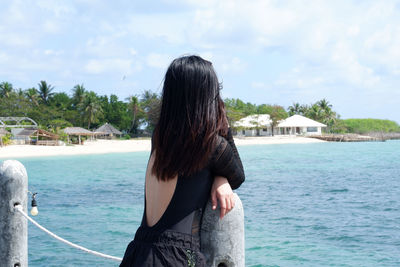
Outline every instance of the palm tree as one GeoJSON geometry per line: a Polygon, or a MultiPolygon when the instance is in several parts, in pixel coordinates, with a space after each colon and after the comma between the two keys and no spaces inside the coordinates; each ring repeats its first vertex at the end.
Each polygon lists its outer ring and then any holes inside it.
{"type": "Polygon", "coordinates": [[[144,110],[147,112],[151,105],[154,100],[158,100],[159,99],[158,94],[153,92],[150,90],[145,90],[142,94],[141,98],[141,102],[143,105],[144,110]]]}
{"type": "Polygon", "coordinates": [[[338,121],[338,117],[336,113],[330,109],[328,111],[324,112],[324,116],[323,123],[327,125],[328,127],[328,131],[332,131],[331,130],[338,121]]]}
{"type": "Polygon", "coordinates": [[[293,105],[288,107],[289,116],[292,116],[296,114],[301,114],[301,105],[298,103],[293,103],[293,105]]]}
{"type": "Polygon", "coordinates": [[[319,105],[315,104],[308,109],[306,116],[314,120],[319,121],[323,118],[323,112],[319,105]]]}
{"type": "Polygon", "coordinates": [[[9,98],[11,95],[13,91],[13,88],[11,83],[6,82],[2,82],[0,85],[0,97],[7,98],[9,98]]]}
{"type": "Polygon", "coordinates": [[[72,90],[73,92],[73,102],[74,106],[78,106],[79,104],[83,102],[86,91],[83,84],[79,85],[79,83],[77,86],[76,84],[72,90]]]}
{"type": "Polygon", "coordinates": [[[132,96],[128,97],[129,102],[128,104],[128,108],[130,111],[132,115],[132,120],[130,128],[130,132],[136,133],[136,129],[138,125],[138,113],[142,110],[140,106],[139,100],[137,96],[132,96]]]}
{"type": "Polygon", "coordinates": [[[299,109],[300,115],[301,115],[305,116],[308,112],[309,108],[310,109],[308,105],[301,105],[299,109]]]}
{"type": "Polygon", "coordinates": [[[20,88],[15,90],[16,95],[20,98],[23,98],[24,96],[24,91],[20,88]]]}
{"type": "Polygon", "coordinates": [[[40,83],[38,85],[39,89],[38,90],[40,98],[42,99],[45,104],[48,104],[49,97],[50,97],[55,93],[51,92],[54,90],[54,86],[52,86],[45,81],[40,81],[40,83]]]}
{"type": "Polygon", "coordinates": [[[322,110],[326,111],[330,111],[332,107],[331,103],[330,105],[329,102],[325,99],[323,99],[319,101],[318,100],[317,104],[322,110]]]}
{"type": "Polygon", "coordinates": [[[143,109],[146,114],[148,126],[147,124],[147,130],[152,131],[157,123],[158,121],[161,108],[161,99],[160,99],[158,94],[153,92],[149,90],[147,90],[143,92],[141,100],[141,105],[143,109]]]}
{"type": "Polygon", "coordinates": [[[85,93],[83,103],[82,101],[80,105],[84,114],[85,117],[88,123],[88,129],[90,129],[91,124],[98,121],[98,119],[103,113],[103,111],[101,107],[100,102],[97,96],[94,92],[87,92],[89,93],[85,93]]]}
{"type": "Polygon", "coordinates": [[[38,91],[34,88],[30,88],[25,91],[26,98],[27,97],[35,106],[39,106],[38,100],[39,96],[38,91]]]}
{"type": "Polygon", "coordinates": [[[142,101],[144,102],[152,99],[156,99],[158,98],[158,94],[153,92],[150,90],[145,90],[142,94],[142,101]]]}

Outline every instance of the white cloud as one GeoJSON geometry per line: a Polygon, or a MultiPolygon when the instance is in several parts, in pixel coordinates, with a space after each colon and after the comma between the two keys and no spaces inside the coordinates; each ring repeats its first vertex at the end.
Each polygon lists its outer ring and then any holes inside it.
{"type": "MultiPolygon", "coordinates": [[[[323,76],[331,74],[331,70],[335,69],[335,78],[346,81],[352,85],[363,86],[377,86],[382,79],[375,69],[388,69],[389,74],[400,68],[400,21],[396,11],[396,1],[354,3],[345,1],[332,2],[308,1],[294,1],[287,3],[260,0],[250,1],[241,0],[237,1],[222,0],[205,2],[191,1],[184,1],[195,8],[195,18],[187,23],[187,28],[197,29],[188,33],[189,41],[192,45],[214,49],[221,43],[225,48],[234,47],[239,43],[247,47],[265,49],[277,47],[290,51],[303,61],[308,61],[313,64],[317,63],[323,76]],[[232,42],[233,35],[239,39],[232,42]]],[[[296,79],[301,86],[317,83],[296,79]]],[[[225,70],[229,69],[232,63],[222,65],[225,70]]]]}
{"type": "Polygon", "coordinates": [[[207,52],[203,52],[199,53],[199,56],[206,60],[207,60],[212,62],[213,61],[214,55],[212,52],[208,51],[207,52]]]}
{"type": "Polygon", "coordinates": [[[122,76],[123,75],[132,73],[134,71],[134,67],[131,60],[117,59],[103,59],[99,60],[95,59],[91,59],[85,66],[85,69],[88,73],[93,74],[99,74],[107,72],[120,72],[122,76]]]}
{"type": "Polygon", "coordinates": [[[60,17],[73,16],[76,12],[75,8],[73,6],[69,5],[68,6],[68,1],[66,2],[55,1],[49,0],[37,0],[36,3],[41,9],[48,11],[53,15],[56,17],[60,17]]]}
{"type": "Polygon", "coordinates": [[[171,62],[173,58],[170,56],[165,54],[151,53],[147,56],[147,57],[146,61],[147,65],[151,67],[163,69],[167,69],[168,66],[171,62]]]}
{"type": "Polygon", "coordinates": [[[65,52],[62,50],[58,50],[46,49],[44,52],[45,55],[52,56],[58,56],[63,54],[65,52]]]}
{"type": "Polygon", "coordinates": [[[251,85],[253,88],[257,88],[257,89],[261,88],[265,88],[265,86],[266,86],[264,82],[252,82],[251,85]]]}
{"type": "Polygon", "coordinates": [[[46,32],[51,33],[57,33],[61,31],[60,26],[56,21],[52,20],[46,20],[43,25],[43,28],[46,32]]]}
{"type": "Polygon", "coordinates": [[[136,14],[130,15],[129,22],[122,26],[126,30],[131,34],[135,34],[146,37],[151,39],[155,39],[159,38],[165,40],[170,43],[177,44],[181,44],[185,42],[185,30],[191,30],[187,28],[189,24],[181,23],[186,20],[186,15],[176,14],[160,13],[155,16],[152,14],[136,14]]]}
{"type": "MultiPolygon", "coordinates": [[[[108,74],[123,73],[121,77],[145,68],[152,75],[167,67],[174,57],[168,55],[178,55],[190,51],[212,61],[217,70],[223,71],[223,80],[234,88],[250,82],[249,87],[261,95],[269,95],[270,85],[275,87],[274,99],[283,98],[293,92],[295,97],[319,95],[335,88],[337,95],[355,91],[371,95],[383,90],[388,95],[395,94],[399,83],[400,67],[400,21],[398,0],[376,1],[349,1],[345,0],[331,1],[222,0],[181,0],[179,4],[171,0],[161,0],[158,4],[167,8],[151,8],[147,5],[128,3],[123,5],[112,2],[87,0],[83,1],[17,0],[6,2],[0,11],[0,66],[3,74],[21,78],[29,71],[31,76],[47,73],[86,80],[85,74],[108,74]]],[[[143,81],[149,78],[145,75],[137,81],[140,86],[154,88],[153,84],[143,81]]],[[[384,102],[392,100],[388,96],[384,102]]]]}
{"type": "Polygon", "coordinates": [[[314,74],[310,73],[303,69],[299,68],[294,68],[291,72],[283,74],[274,82],[275,85],[282,86],[288,88],[297,88],[301,89],[312,88],[314,87],[324,85],[322,84],[328,81],[323,77],[319,76],[316,76],[315,72],[314,74]]]}
{"type": "Polygon", "coordinates": [[[137,55],[137,51],[135,49],[131,48],[129,51],[132,56],[136,56],[137,55]]]}
{"type": "Polygon", "coordinates": [[[241,72],[246,68],[246,64],[243,62],[237,57],[233,57],[229,62],[225,63],[222,64],[222,69],[227,72],[241,72]]]}
{"type": "Polygon", "coordinates": [[[358,25],[352,25],[354,26],[350,26],[347,30],[347,34],[350,36],[356,36],[360,33],[360,29],[358,25]]]}
{"type": "Polygon", "coordinates": [[[2,46],[8,46],[12,48],[19,47],[31,47],[34,42],[32,37],[28,33],[25,37],[17,33],[12,33],[6,32],[4,33],[0,32],[0,42],[2,46]]]}

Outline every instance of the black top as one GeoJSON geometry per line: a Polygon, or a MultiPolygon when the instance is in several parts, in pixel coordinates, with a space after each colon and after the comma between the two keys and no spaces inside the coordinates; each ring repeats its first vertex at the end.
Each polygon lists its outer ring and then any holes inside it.
{"type": "Polygon", "coordinates": [[[231,131],[229,129],[227,139],[218,135],[216,146],[209,163],[205,168],[189,176],[178,176],[176,187],[171,200],[164,213],[156,224],[151,227],[147,226],[146,219],[146,204],[142,220],[141,227],[153,230],[160,233],[166,230],[172,230],[189,234],[198,234],[202,212],[210,196],[211,187],[215,176],[221,176],[226,177],[233,190],[237,189],[245,179],[243,167],[238,153],[232,137],[231,131]]]}

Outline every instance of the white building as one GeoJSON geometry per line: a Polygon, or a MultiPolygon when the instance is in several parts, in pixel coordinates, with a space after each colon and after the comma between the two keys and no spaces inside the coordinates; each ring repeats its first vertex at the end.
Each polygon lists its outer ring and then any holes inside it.
{"type": "Polygon", "coordinates": [[[278,124],[277,128],[279,128],[279,134],[284,135],[321,135],[322,129],[322,127],[327,127],[326,125],[305,117],[300,115],[294,115],[282,121],[278,124]]]}
{"type": "Polygon", "coordinates": [[[250,115],[241,119],[234,124],[234,127],[241,129],[237,131],[237,135],[244,136],[265,136],[272,135],[271,128],[270,126],[272,122],[269,114],[259,114],[254,115],[250,115]]]}
{"type": "MultiPolygon", "coordinates": [[[[300,115],[294,115],[279,122],[277,126],[274,129],[274,135],[320,135],[323,127],[328,127],[323,124],[300,115]]],[[[241,119],[233,125],[238,128],[237,135],[246,136],[272,136],[272,129],[271,125],[272,121],[268,114],[262,114],[258,115],[251,115],[241,119]]]]}

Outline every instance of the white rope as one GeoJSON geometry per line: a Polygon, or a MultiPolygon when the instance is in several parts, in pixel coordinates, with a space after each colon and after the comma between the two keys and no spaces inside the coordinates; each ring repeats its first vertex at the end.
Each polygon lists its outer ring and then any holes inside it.
{"type": "Polygon", "coordinates": [[[15,209],[19,212],[27,219],[40,229],[48,234],[54,238],[70,246],[88,253],[94,255],[105,258],[120,262],[122,261],[122,258],[120,258],[113,256],[94,251],[81,246],[73,243],[69,241],[62,238],[48,230],[44,227],[42,226],[26,214],[23,210],[22,206],[21,205],[17,205],[16,204],[15,209]]]}

